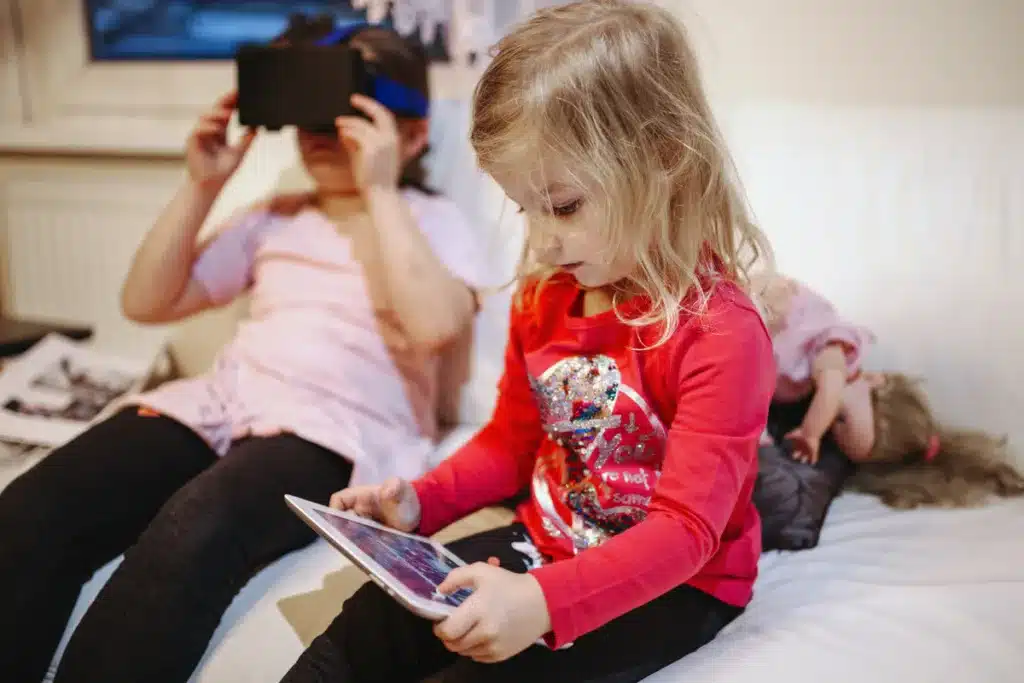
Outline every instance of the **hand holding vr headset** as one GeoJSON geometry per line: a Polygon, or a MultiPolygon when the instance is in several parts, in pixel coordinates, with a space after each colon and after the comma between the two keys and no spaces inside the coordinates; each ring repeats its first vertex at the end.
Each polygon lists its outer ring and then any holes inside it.
{"type": "MultiPolygon", "coordinates": [[[[356,187],[363,193],[375,187],[394,188],[399,180],[403,155],[396,117],[384,106],[366,95],[352,94],[351,99],[352,107],[366,116],[340,116],[335,120],[336,134],[348,152],[356,187]]],[[[237,92],[230,92],[220,97],[209,111],[201,116],[188,139],[186,147],[186,164],[192,180],[200,186],[211,189],[220,189],[237,169],[257,136],[257,129],[249,127],[237,142],[230,144],[228,138],[228,126],[235,110],[238,97],[237,92]]]]}
{"type": "Polygon", "coordinates": [[[256,130],[252,128],[247,130],[239,141],[234,144],[228,143],[228,125],[236,108],[237,95],[234,91],[221,96],[207,113],[201,115],[186,143],[186,165],[190,176],[197,185],[206,189],[219,190],[238,167],[251,146],[256,136],[256,130]]]}
{"type": "MultiPolygon", "coordinates": [[[[300,137],[340,140],[351,160],[354,184],[362,192],[377,186],[394,187],[409,159],[422,153],[408,148],[404,121],[425,121],[429,112],[425,71],[402,69],[402,62],[409,62],[410,54],[397,55],[398,69],[386,67],[396,62],[396,39],[372,40],[372,34],[388,30],[359,23],[336,27],[324,18],[310,19],[297,15],[283,35],[268,45],[245,45],[236,53],[237,89],[217,99],[210,111],[201,116],[187,142],[187,165],[192,180],[204,188],[218,190],[239,166],[261,127],[273,132],[292,125],[301,131],[300,137]],[[228,143],[228,124],[237,109],[239,121],[246,131],[237,143],[228,143]],[[353,45],[352,38],[361,34],[360,46],[353,45]]],[[[419,47],[402,44],[400,52],[416,51],[419,47]]]]}
{"type": "Polygon", "coordinates": [[[339,140],[348,154],[355,187],[362,193],[375,186],[394,188],[410,158],[418,158],[425,144],[428,107],[425,58],[420,48],[386,29],[358,23],[337,27],[329,20],[295,18],[288,31],[269,45],[244,45],[236,55],[239,121],[243,126],[272,130],[295,125],[300,131],[300,147],[320,147],[327,136],[339,140]],[[422,135],[410,134],[410,128],[417,130],[416,122],[422,123],[422,135]],[[410,63],[424,66],[409,68],[410,63]]]}
{"type": "Polygon", "coordinates": [[[390,189],[396,187],[400,176],[402,155],[400,149],[401,142],[395,117],[385,106],[365,95],[355,94],[351,97],[352,106],[366,115],[366,119],[356,116],[341,116],[336,121],[338,135],[349,154],[354,183],[360,192],[365,193],[374,188],[390,189]]]}

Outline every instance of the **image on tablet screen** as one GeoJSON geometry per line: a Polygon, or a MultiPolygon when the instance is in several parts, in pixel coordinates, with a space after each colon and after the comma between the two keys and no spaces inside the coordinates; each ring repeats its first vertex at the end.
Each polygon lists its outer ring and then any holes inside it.
{"type": "Polygon", "coordinates": [[[459,566],[438,551],[428,542],[379,529],[322,511],[317,512],[323,520],[351,541],[363,552],[391,574],[416,595],[424,599],[457,607],[470,595],[470,591],[464,589],[447,596],[438,593],[437,588],[444,580],[448,573],[459,566]]]}

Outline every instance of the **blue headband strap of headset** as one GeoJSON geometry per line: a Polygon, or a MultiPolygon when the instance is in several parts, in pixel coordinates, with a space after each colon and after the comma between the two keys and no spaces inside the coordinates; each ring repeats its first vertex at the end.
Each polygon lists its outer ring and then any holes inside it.
{"type": "Polygon", "coordinates": [[[331,33],[316,41],[316,45],[325,46],[336,45],[347,41],[355,34],[369,26],[364,22],[352,22],[335,28],[331,33]]]}
{"type": "MultiPolygon", "coordinates": [[[[371,78],[372,97],[396,114],[416,118],[426,118],[429,113],[429,103],[427,98],[420,92],[382,75],[374,74],[371,78]]],[[[325,46],[338,45],[351,39],[354,35],[369,25],[360,21],[339,27],[323,38],[317,41],[316,45],[325,46]]]]}

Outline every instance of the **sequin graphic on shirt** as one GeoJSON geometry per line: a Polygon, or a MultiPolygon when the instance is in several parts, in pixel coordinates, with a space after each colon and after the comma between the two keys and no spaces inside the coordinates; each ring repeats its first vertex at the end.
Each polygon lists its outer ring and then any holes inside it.
{"type": "Polygon", "coordinates": [[[531,385],[544,429],[553,444],[541,450],[534,473],[533,492],[542,513],[542,524],[551,536],[568,538],[576,551],[596,545],[644,519],[653,489],[659,475],[665,440],[665,428],[640,394],[626,383],[615,360],[606,355],[565,357],[535,378],[531,376],[531,385]]]}

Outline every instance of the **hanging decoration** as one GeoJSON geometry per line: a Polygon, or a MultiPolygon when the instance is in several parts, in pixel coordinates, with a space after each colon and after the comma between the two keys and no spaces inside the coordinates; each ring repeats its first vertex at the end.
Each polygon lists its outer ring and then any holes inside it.
{"type": "Polygon", "coordinates": [[[486,55],[488,50],[509,25],[526,16],[538,7],[556,4],[550,0],[351,0],[351,6],[356,9],[365,9],[369,23],[382,22],[388,15],[389,9],[396,30],[406,36],[419,31],[419,36],[426,45],[432,43],[438,31],[447,26],[448,48],[452,62],[457,65],[470,65],[475,58],[486,55]]]}

